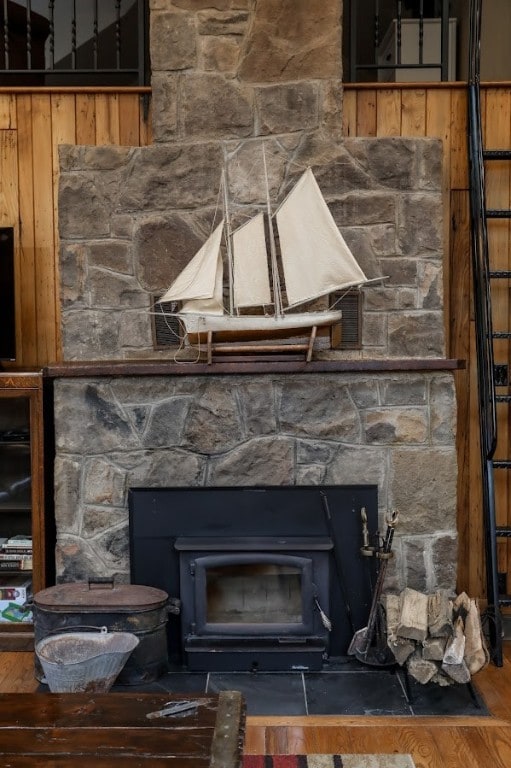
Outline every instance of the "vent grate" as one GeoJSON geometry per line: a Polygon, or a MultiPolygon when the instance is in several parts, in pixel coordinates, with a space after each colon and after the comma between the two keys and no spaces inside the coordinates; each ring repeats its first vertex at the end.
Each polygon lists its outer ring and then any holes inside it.
{"type": "Polygon", "coordinates": [[[342,294],[332,294],[331,300],[331,304],[342,310],[342,319],[340,323],[332,327],[331,336],[331,347],[337,349],[361,349],[361,294],[358,289],[354,289],[342,294]]]}
{"type": "Polygon", "coordinates": [[[166,313],[176,312],[178,308],[178,302],[164,302],[160,304],[156,303],[158,300],[158,296],[152,296],[152,304],[155,313],[151,315],[152,321],[153,347],[155,350],[159,350],[170,347],[179,346],[182,333],[179,320],[177,317],[167,315],[166,313]]]}

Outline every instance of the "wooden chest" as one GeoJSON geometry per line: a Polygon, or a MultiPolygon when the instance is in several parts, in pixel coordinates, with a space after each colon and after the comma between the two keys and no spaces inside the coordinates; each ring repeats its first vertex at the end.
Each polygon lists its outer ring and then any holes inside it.
{"type": "Polygon", "coordinates": [[[168,764],[170,768],[239,768],[241,762],[245,717],[244,703],[239,692],[223,692],[218,695],[192,697],[165,693],[153,694],[126,693],[88,694],[6,694],[0,697],[0,763],[3,768],[72,768],[152,768],[168,764]],[[192,708],[178,714],[154,715],[184,702],[191,702],[192,708]]]}

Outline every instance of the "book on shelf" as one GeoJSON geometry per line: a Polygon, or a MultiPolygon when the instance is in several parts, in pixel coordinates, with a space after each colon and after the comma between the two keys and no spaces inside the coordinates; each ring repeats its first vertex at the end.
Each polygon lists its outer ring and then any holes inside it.
{"type": "Polygon", "coordinates": [[[12,547],[8,548],[2,547],[0,549],[0,556],[4,555],[15,556],[13,557],[29,555],[30,557],[32,554],[32,548],[28,548],[12,547]]]}
{"type": "Polygon", "coordinates": [[[32,551],[25,551],[22,553],[18,552],[6,551],[0,550],[0,561],[9,560],[32,559],[32,551]]]}
{"type": "Polygon", "coordinates": [[[20,558],[4,560],[0,560],[0,571],[15,571],[32,570],[33,560],[32,562],[32,557],[28,557],[24,558],[20,558]]]}
{"type": "Polygon", "coordinates": [[[2,549],[32,549],[32,538],[33,537],[21,534],[19,534],[8,538],[2,544],[0,541],[0,545],[2,549]]]}
{"type": "Polygon", "coordinates": [[[26,601],[32,597],[32,579],[24,574],[13,574],[3,577],[0,583],[0,601],[7,600],[26,601]]]}

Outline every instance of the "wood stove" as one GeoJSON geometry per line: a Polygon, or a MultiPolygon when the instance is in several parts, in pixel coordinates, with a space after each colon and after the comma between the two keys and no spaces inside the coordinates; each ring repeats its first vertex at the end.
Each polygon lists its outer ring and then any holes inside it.
{"type": "Polygon", "coordinates": [[[199,539],[194,537],[178,538],[175,545],[180,558],[180,592],[182,604],[181,635],[187,666],[193,670],[240,670],[321,669],[323,658],[328,654],[329,572],[329,556],[334,543],[328,537],[239,537],[199,539]]]}
{"type": "Polygon", "coordinates": [[[156,587],[181,600],[181,615],[168,617],[169,658],[193,671],[214,671],[320,669],[326,657],[344,655],[355,630],[366,624],[371,598],[370,565],[360,551],[362,540],[361,509],[365,509],[370,531],[377,529],[377,486],[280,486],[276,487],[134,488],[129,492],[131,582],[156,587]]]}

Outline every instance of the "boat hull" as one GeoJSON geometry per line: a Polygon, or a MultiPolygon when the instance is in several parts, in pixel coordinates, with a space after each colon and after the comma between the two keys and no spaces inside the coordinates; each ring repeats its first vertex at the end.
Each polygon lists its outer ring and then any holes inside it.
{"type": "Polygon", "coordinates": [[[277,317],[257,315],[224,316],[204,315],[188,313],[177,313],[183,324],[190,343],[206,342],[210,332],[215,341],[251,341],[279,339],[306,335],[311,332],[312,328],[330,326],[340,322],[342,315],[342,310],[327,310],[323,311],[290,314],[277,317]]]}

